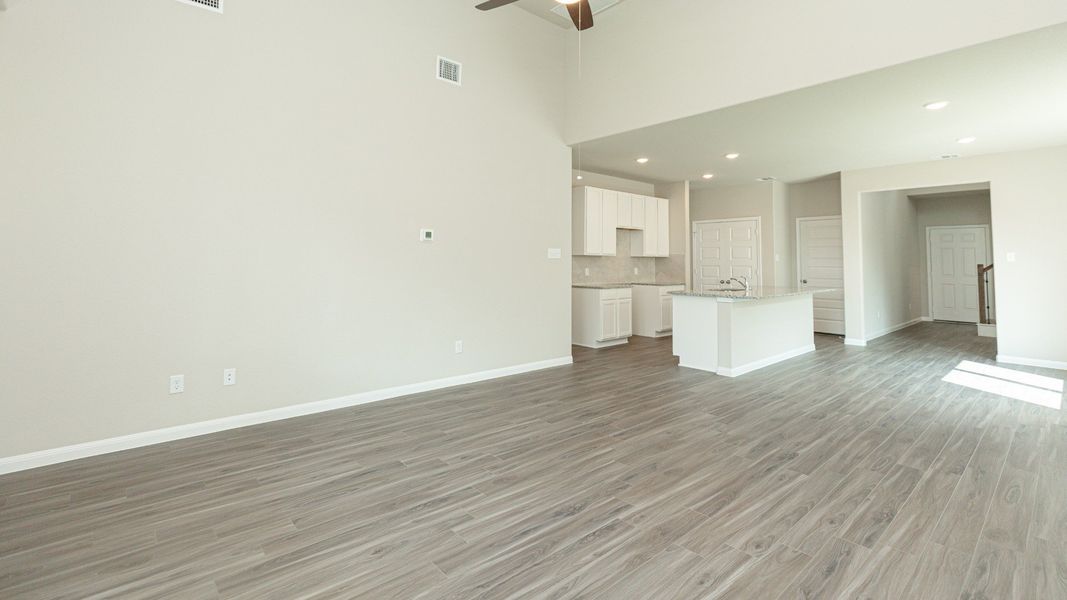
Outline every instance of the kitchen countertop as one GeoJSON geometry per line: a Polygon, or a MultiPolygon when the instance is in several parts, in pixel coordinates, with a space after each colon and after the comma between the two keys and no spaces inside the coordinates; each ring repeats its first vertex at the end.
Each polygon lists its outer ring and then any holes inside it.
{"type": "Polygon", "coordinates": [[[627,289],[636,286],[670,287],[675,286],[684,285],[684,283],[602,283],[598,284],[572,284],[572,288],[593,289],[627,289]]]}
{"type": "Polygon", "coordinates": [[[836,291],[832,288],[820,288],[804,289],[792,287],[767,287],[754,287],[747,291],[743,290],[686,291],[676,292],[671,292],[671,295],[714,298],[724,301],[736,301],[768,299],[817,293],[836,291]]]}

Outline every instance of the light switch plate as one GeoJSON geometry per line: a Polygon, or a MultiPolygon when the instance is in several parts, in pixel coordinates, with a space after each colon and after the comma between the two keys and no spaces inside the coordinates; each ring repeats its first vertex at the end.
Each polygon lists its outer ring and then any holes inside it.
{"type": "Polygon", "coordinates": [[[1007,252],[1006,255],[1006,261],[1010,263],[1012,263],[1016,262],[1016,253],[1014,252],[1007,252]]]}
{"type": "Polygon", "coordinates": [[[184,375],[171,375],[169,381],[169,393],[172,394],[184,393],[184,375]]]}

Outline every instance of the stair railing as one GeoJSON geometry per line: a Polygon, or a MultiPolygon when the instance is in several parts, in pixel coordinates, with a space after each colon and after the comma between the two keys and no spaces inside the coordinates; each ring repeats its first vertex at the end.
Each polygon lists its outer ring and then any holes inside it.
{"type": "Polygon", "coordinates": [[[994,267],[993,263],[989,265],[977,264],[979,312],[980,324],[990,324],[988,299],[989,295],[987,290],[989,283],[988,275],[994,267]]]}

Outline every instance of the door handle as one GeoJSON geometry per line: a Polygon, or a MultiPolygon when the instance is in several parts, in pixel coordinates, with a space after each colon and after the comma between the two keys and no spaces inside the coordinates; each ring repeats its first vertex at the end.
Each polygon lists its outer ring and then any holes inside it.
{"type": "Polygon", "coordinates": [[[802,280],[802,284],[807,284],[808,282],[808,280],[804,279],[802,280]]]}

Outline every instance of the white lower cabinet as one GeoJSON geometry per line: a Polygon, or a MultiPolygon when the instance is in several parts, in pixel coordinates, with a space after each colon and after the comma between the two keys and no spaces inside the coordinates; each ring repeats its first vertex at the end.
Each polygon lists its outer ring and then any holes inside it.
{"type": "Polygon", "coordinates": [[[602,289],[573,287],[572,292],[572,344],[593,348],[600,348],[627,343],[627,338],[633,334],[632,291],[627,288],[602,289]]]}
{"type": "Polygon", "coordinates": [[[676,291],[684,291],[684,285],[658,285],[634,284],[632,291],[633,317],[633,335],[648,337],[662,337],[671,335],[673,328],[673,297],[670,293],[676,291]]]}

